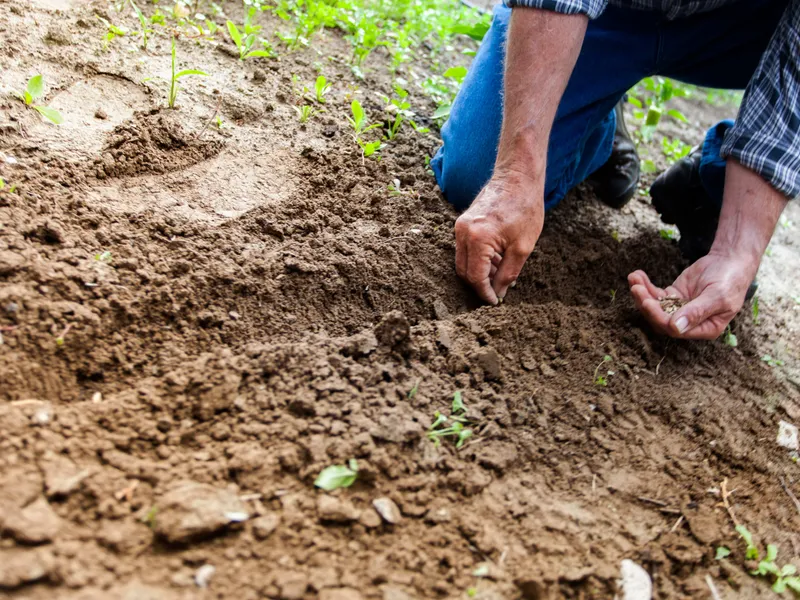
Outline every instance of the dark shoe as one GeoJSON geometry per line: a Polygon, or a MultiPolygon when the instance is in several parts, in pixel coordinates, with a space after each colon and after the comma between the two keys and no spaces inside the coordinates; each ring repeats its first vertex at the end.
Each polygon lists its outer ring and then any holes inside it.
{"type": "MultiPolygon", "coordinates": [[[[700,179],[700,164],[702,156],[702,144],[665,171],[655,180],[650,189],[653,205],[664,223],[676,225],[680,233],[678,246],[684,258],[693,263],[707,254],[712,246],[716,232],[721,208],[713,201],[704,188],[700,179]]],[[[753,280],[746,296],[747,301],[755,294],[758,286],[757,282],[753,280]]]]}
{"type": "Polygon", "coordinates": [[[587,181],[592,185],[599,199],[612,208],[619,209],[626,205],[635,194],[640,174],[640,162],[635,146],[626,127],[622,107],[622,99],[615,108],[616,118],[616,131],[611,155],[604,165],[590,175],[587,181]]]}

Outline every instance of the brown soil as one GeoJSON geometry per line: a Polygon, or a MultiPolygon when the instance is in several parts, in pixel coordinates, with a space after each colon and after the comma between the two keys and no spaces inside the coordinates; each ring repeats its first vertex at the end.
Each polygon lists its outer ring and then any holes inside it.
{"type": "MultiPolygon", "coordinates": [[[[0,4],[0,80],[7,89],[21,89],[28,76],[43,71],[66,124],[53,128],[10,96],[4,98],[0,174],[20,190],[0,198],[0,597],[39,598],[463,598],[471,586],[480,598],[611,598],[623,558],[631,558],[651,572],[658,598],[708,597],[707,573],[727,597],[764,598],[769,588],[748,575],[730,515],[721,504],[720,487],[727,478],[733,515],[765,542],[781,544],[780,563],[798,554],[800,518],[778,479],[799,494],[797,467],[775,442],[778,420],[800,421],[800,395],[759,360],[745,331],[735,352],[723,344],[670,342],[651,333],[635,311],[624,281],[629,271],[643,267],[663,286],[682,268],[674,244],[645,229],[616,242],[597,202],[579,190],[549,217],[542,239],[514,290],[500,308],[481,307],[454,274],[453,212],[440,195],[423,163],[438,141],[405,128],[378,160],[363,160],[347,130],[348,46],[332,32],[314,44],[333,60],[323,70],[335,86],[325,112],[301,127],[293,109],[292,74],[313,82],[315,50],[244,64],[206,44],[181,44],[180,63],[214,74],[208,81],[186,79],[175,112],[163,109],[165,90],[132,83],[169,66],[169,40],[156,38],[142,70],[132,39],[115,40],[109,52],[100,52],[103,29],[86,4],[64,13],[13,0],[0,4]],[[459,451],[448,439],[437,447],[425,436],[436,410],[448,414],[454,391],[462,390],[474,434],[459,451]],[[350,488],[324,494],[312,484],[323,467],[358,459],[358,481],[350,488]],[[610,355],[608,386],[596,386],[592,375],[610,355]],[[192,578],[206,564],[216,568],[203,591],[192,578]],[[734,550],[729,560],[713,560],[718,544],[734,550]],[[207,125],[218,107],[225,126],[207,125]],[[403,194],[391,194],[387,186],[397,178],[403,194]]],[[[375,94],[391,92],[380,53],[371,58],[361,98],[374,119],[381,115],[375,94]]]]}

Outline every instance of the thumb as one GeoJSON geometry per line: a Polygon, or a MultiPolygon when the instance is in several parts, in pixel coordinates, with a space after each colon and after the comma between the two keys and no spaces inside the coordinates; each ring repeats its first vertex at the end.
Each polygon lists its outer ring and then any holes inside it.
{"type": "Polygon", "coordinates": [[[715,315],[720,312],[720,307],[723,300],[711,292],[705,291],[696,298],[692,300],[675,312],[670,320],[669,326],[677,335],[684,335],[691,330],[696,328],[715,315]]]}
{"type": "Polygon", "coordinates": [[[492,283],[494,289],[498,298],[502,300],[505,296],[509,287],[518,277],[530,253],[522,250],[517,246],[512,246],[504,253],[492,283]]]}

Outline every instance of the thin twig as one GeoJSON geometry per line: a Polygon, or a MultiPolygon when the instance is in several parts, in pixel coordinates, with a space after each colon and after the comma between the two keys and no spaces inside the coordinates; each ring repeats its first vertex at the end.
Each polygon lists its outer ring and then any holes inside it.
{"type": "Polygon", "coordinates": [[[658,506],[665,507],[669,505],[665,502],[659,500],[646,497],[642,496],[641,496],[637,499],[643,502],[650,503],[654,504],[658,506]]]}
{"type": "Polygon", "coordinates": [[[793,502],[799,514],[800,514],[800,501],[794,494],[788,486],[782,476],[779,476],[779,480],[783,489],[793,502]]]}
{"type": "Polygon", "coordinates": [[[681,515],[670,530],[671,533],[676,531],[679,526],[680,526],[684,519],[684,517],[681,513],[681,515]]]}
{"type": "Polygon", "coordinates": [[[208,127],[212,121],[219,113],[221,106],[222,98],[221,94],[217,101],[217,103],[213,113],[207,120],[202,128],[199,132],[195,137],[195,139],[200,139],[200,138],[208,127]]]}
{"type": "Polygon", "coordinates": [[[713,580],[709,574],[706,574],[705,579],[706,583],[709,588],[713,600],[722,600],[721,596],[715,585],[713,580]]]}
{"type": "Polygon", "coordinates": [[[666,357],[666,352],[664,355],[658,363],[655,370],[655,376],[657,377],[659,373],[659,369],[661,364],[662,364],[666,357]]]}
{"type": "Polygon", "coordinates": [[[720,486],[721,493],[721,497],[723,504],[727,511],[731,519],[736,527],[740,526],[740,522],[736,517],[728,500],[728,497],[733,493],[727,491],[727,479],[724,479],[720,486]]]}

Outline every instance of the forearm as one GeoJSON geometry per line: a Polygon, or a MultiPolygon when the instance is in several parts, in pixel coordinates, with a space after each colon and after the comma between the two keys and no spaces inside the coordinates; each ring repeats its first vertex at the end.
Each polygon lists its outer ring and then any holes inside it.
{"type": "Polygon", "coordinates": [[[787,198],[764,180],[761,176],[732,159],[727,160],[724,198],[715,240],[711,249],[711,254],[734,255],[750,258],[756,270],[782,212],[788,203],[787,198]]]}
{"type": "Polygon", "coordinates": [[[540,9],[517,8],[512,14],[507,44],[504,89],[504,116],[495,169],[495,174],[518,174],[544,177],[548,140],[558,106],[580,52],[588,21],[585,15],[567,15],[540,9]]]}

